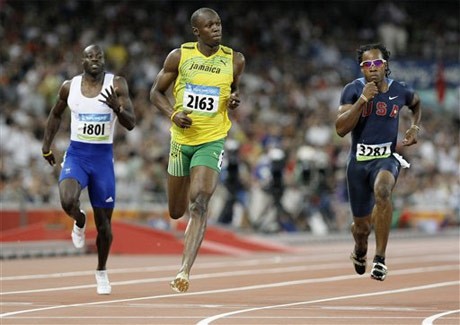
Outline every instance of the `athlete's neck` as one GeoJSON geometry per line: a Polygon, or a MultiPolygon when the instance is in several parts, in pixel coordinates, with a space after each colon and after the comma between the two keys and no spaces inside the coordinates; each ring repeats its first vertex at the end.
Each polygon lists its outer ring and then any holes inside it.
{"type": "Polygon", "coordinates": [[[94,75],[85,72],[83,75],[83,80],[88,83],[91,84],[99,84],[103,82],[105,74],[105,72],[99,73],[94,75]]]}
{"type": "Polygon", "coordinates": [[[213,46],[207,45],[208,44],[198,42],[197,48],[202,54],[206,56],[210,56],[216,53],[219,49],[220,45],[213,46]]]}

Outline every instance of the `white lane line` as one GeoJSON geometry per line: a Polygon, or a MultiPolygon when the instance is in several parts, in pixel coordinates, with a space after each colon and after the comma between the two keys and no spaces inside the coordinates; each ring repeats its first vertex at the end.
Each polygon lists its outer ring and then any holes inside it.
{"type": "MultiPolygon", "coordinates": [[[[336,253],[332,254],[317,256],[276,256],[271,255],[271,256],[264,258],[244,259],[239,261],[234,259],[218,261],[219,262],[203,262],[195,265],[195,269],[204,269],[224,267],[228,267],[229,263],[233,266],[258,266],[266,264],[297,263],[312,261],[318,262],[323,260],[328,261],[332,258],[337,258],[345,256],[342,254],[336,253]]],[[[0,277],[0,281],[10,281],[34,279],[53,278],[80,276],[94,275],[94,271],[74,271],[72,272],[55,273],[45,274],[37,274],[16,276],[0,277]]],[[[176,271],[178,266],[174,264],[175,265],[144,267],[110,269],[109,274],[125,274],[165,271],[173,270],[176,271]]],[[[450,255],[446,260],[450,260],[454,257],[450,255]]]]}
{"type": "Polygon", "coordinates": [[[436,319],[444,317],[444,316],[456,313],[460,313],[460,309],[456,310],[447,311],[442,313],[435,314],[423,320],[422,325],[433,325],[433,323],[436,319]]]}
{"type": "MultiPolygon", "coordinates": [[[[210,268],[227,268],[230,262],[232,266],[239,266],[243,267],[254,266],[281,264],[285,265],[288,263],[319,263],[323,261],[330,262],[331,258],[335,258],[344,259],[344,254],[335,254],[327,254],[303,256],[272,256],[265,258],[260,258],[248,260],[224,260],[217,262],[203,262],[195,264],[195,270],[203,269],[209,271],[210,268]]],[[[395,265],[403,263],[436,262],[451,262],[460,261],[459,254],[443,254],[429,255],[423,254],[423,256],[415,257],[412,255],[405,257],[399,257],[391,258],[391,265],[395,265]]],[[[88,276],[93,276],[95,271],[77,271],[57,273],[24,275],[0,277],[0,281],[15,281],[35,279],[45,279],[71,277],[88,276]]],[[[128,274],[177,270],[177,265],[170,265],[166,266],[161,266],[109,269],[109,274],[128,274]]],[[[346,256],[347,263],[351,263],[346,256]]]]}
{"type": "MultiPolygon", "coordinates": [[[[314,265],[271,268],[264,268],[264,274],[278,274],[282,273],[306,271],[319,270],[330,270],[331,268],[344,267],[348,266],[349,262],[340,264],[334,263],[314,265]]],[[[87,289],[96,287],[96,284],[87,284],[85,285],[69,286],[40,289],[36,289],[16,291],[6,291],[0,292],[0,296],[49,292],[72,290],[87,289]]],[[[250,270],[232,271],[212,273],[194,275],[192,280],[241,276],[246,275],[255,275],[260,274],[260,269],[256,270],[252,269],[250,270]]],[[[400,275],[425,272],[446,271],[454,270],[460,268],[460,265],[446,265],[444,266],[424,267],[391,271],[391,275],[396,274],[400,275]]],[[[169,277],[161,277],[157,278],[151,278],[112,282],[111,280],[111,286],[133,285],[149,283],[166,282],[172,279],[169,277]]],[[[362,277],[353,273],[352,277],[357,278],[362,277]]]]}
{"type": "MultiPolygon", "coordinates": [[[[284,320],[283,324],[285,324],[287,319],[295,320],[329,319],[327,320],[340,319],[360,319],[369,320],[374,319],[378,321],[373,324],[381,324],[381,319],[402,320],[419,320],[421,317],[413,316],[399,316],[395,315],[395,316],[326,316],[262,316],[234,317],[231,319],[243,321],[239,324],[244,324],[243,320],[284,320]]],[[[136,320],[149,319],[158,320],[162,319],[167,320],[175,320],[182,319],[186,320],[197,319],[201,319],[201,316],[115,316],[111,317],[105,316],[48,316],[40,317],[21,316],[13,318],[16,320],[38,320],[38,319],[42,320],[79,319],[92,320],[90,319],[101,320],[117,319],[136,320]]],[[[339,320],[333,324],[340,324],[339,320]]]]}
{"type": "MultiPolygon", "coordinates": [[[[283,272],[285,273],[290,272],[295,272],[313,270],[328,270],[332,267],[337,267],[338,263],[332,263],[328,264],[324,264],[309,266],[297,266],[273,268],[264,268],[264,274],[277,274],[283,272]]],[[[58,287],[42,289],[36,289],[17,291],[8,291],[0,292],[0,296],[20,294],[40,293],[44,292],[61,291],[69,290],[86,289],[96,287],[95,283],[90,285],[69,286],[63,287],[58,287]]],[[[194,275],[192,279],[205,279],[251,275],[255,275],[260,274],[260,269],[255,270],[250,270],[232,271],[194,275]]],[[[163,282],[170,281],[171,277],[160,277],[158,278],[151,278],[125,281],[111,282],[111,286],[126,285],[131,285],[147,283],[163,282]]]]}
{"type": "Polygon", "coordinates": [[[197,323],[197,325],[208,325],[212,322],[216,320],[243,313],[262,310],[278,308],[287,307],[327,302],[334,301],[350,299],[367,297],[390,294],[402,293],[406,292],[424,290],[456,285],[460,284],[460,281],[453,281],[449,282],[446,282],[406,288],[393,290],[381,291],[354,295],[350,295],[334,297],[322,299],[299,302],[284,304],[274,305],[259,307],[237,310],[231,312],[215,315],[204,319],[197,323]]]}
{"type": "MultiPolygon", "coordinates": [[[[96,305],[116,303],[139,301],[179,296],[183,297],[189,295],[191,296],[233,292],[254,290],[288,286],[296,286],[304,284],[341,281],[360,278],[360,275],[353,274],[355,275],[335,276],[331,277],[310,279],[264,284],[230,288],[195,292],[186,293],[170,294],[133,298],[113,300],[63,305],[59,305],[40,308],[21,310],[0,314],[0,318],[8,317],[20,314],[41,311],[74,307],[79,307],[96,305]]],[[[453,269],[453,266],[438,266],[440,267],[419,268],[396,271],[392,271],[391,275],[422,273],[453,269]]],[[[456,281],[454,282],[445,282],[451,285],[453,283],[460,283],[456,281]]],[[[235,274],[235,272],[227,272],[231,274],[235,274]]],[[[458,270],[458,265],[454,267],[458,270]]]]}

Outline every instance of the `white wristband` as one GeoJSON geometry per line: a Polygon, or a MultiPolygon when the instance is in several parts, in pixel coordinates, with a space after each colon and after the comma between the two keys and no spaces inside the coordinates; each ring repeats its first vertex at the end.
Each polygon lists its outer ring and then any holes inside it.
{"type": "Polygon", "coordinates": [[[362,98],[367,104],[368,100],[362,93],[360,96],[361,100],[362,98]]]}

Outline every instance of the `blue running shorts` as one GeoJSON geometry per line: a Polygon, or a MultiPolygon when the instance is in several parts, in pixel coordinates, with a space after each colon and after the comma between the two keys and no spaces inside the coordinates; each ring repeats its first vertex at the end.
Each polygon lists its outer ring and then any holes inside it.
{"type": "Polygon", "coordinates": [[[112,144],[90,144],[72,141],[65,154],[62,165],[62,169],[60,174],[59,181],[70,178],[75,179],[80,183],[82,190],[88,187],[88,193],[92,207],[107,208],[114,208],[116,195],[115,186],[115,179],[113,155],[113,148],[112,144]]]}
{"type": "Polygon", "coordinates": [[[400,163],[392,154],[391,157],[358,162],[354,156],[350,156],[347,165],[347,181],[348,191],[351,209],[354,217],[365,217],[371,213],[375,203],[375,199],[373,189],[375,180],[380,170],[385,170],[390,171],[393,175],[396,181],[398,177],[400,169],[400,163]]]}

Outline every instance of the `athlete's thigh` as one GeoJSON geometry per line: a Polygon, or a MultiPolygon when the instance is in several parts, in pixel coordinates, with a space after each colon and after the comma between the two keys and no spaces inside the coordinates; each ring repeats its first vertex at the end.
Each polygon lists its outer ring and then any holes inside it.
{"type": "Polygon", "coordinates": [[[87,187],[89,180],[88,168],[85,164],[85,160],[77,155],[66,152],[63,158],[62,166],[59,178],[59,186],[61,192],[67,192],[68,190],[72,190],[74,186],[70,185],[72,182],[62,182],[67,179],[74,180],[79,183],[82,190],[87,187]]]}
{"type": "Polygon", "coordinates": [[[191,169],[196,166],[205,166],[219,173],[221,172],[222,163],[224,154],[224,139],[218,140],[203,144],[196,147],[191,158],[190,165],[191,169]]]}
{"type": "Polygon", "coordinates": [[[400,169],[400,164],[395,157],[391,156],[383,159],[377,159],[374,163],[374,165],[371,172],[370,177],[371,184],[375,187],[380,185],[387,186],[393,188],[398,178],[400,169]]]}
{"type": "Polygon", "coordinates": [[[74,202],[77,202],[79,199],[81,194],[82,188],[80,184],[77,179],[73,178],[64,178],[59,184],[59,191],[60,199],[62,204],[74,202]]]}
{"type": "Polygon", "coordinates": [[[210,198],[215,191],[221,170],[224,151],[224,138],[216,141],[211,142],[197,146],[191,160],[191,182],[190,197],[193,201],[198,195],[202,195],[206,198],[210,198]]]}
{"type": "Polygon", "coordinates": [[[193,202],[199,195],[208,200],[209,200],[212,195],[216,189],[219,178],[219,174],[217,171],[206,166],[200,165],[192,168],[191,174],[190,198],[193,202]]]}
{"type": "Polygon", "coordinates": [[[115,177],[114,170],[113,157],[109,156],[103,157],[92,163],[90,177],[88,187],[88,192],[91,203],[93,207],[106,208],[114,208],[115,204],[116,194],[115,177]]]}
{"type": "Polygon", "coordinates": [[[174,176],[168,173],[168,184],[167,188],[168,192],[168,206],[171,217],[175,219],[182,217],[186,210],[188,205],[189,199],[190,176],[174,176]]]}
{"type": "Polygon", "coordinates": [[[190,162],[194,152],[194,146],[183,145],[178,143],[171,139],[167,171],[169,175],[178,177],[189,176],[190,174],[190,162]]]}
{"type": "Polygon", "coordinates": [[[347,183],[350,205],[354,217],[362,217],[368,215],[372,210],[374,203],[373,187],[369,183],[369,177],[367,169],[369,162],[358,162],[352,157],[349,161],[347,167],[347,183]]]}

